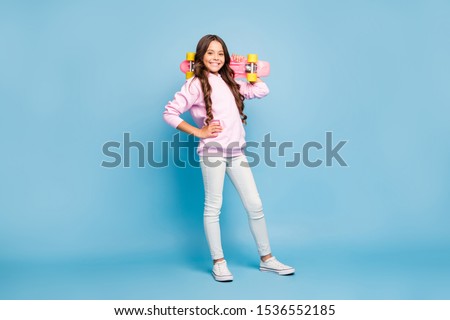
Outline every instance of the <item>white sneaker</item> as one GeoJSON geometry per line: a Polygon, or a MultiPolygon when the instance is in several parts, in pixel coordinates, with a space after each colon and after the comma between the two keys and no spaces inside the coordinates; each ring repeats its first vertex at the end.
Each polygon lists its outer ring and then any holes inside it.
{"type": "Polygon", "coordinates": [[[295,269],[280,262],[274,257],[272,257],[265,261],[265,262],[261,261],[260,264],[260,269],[261,271],[274,272],[279,274],[280,275],[288,275],[293,274],[295,273],[295,269]]]}
{"type": "Polygon", "coordinates": [[[227,266],[226,260],[224,260],[214,264],[213,267],[212,274],[215,280],[220,282],[231,281],[233,280],[233,276],[229,270],[227,266]]]}

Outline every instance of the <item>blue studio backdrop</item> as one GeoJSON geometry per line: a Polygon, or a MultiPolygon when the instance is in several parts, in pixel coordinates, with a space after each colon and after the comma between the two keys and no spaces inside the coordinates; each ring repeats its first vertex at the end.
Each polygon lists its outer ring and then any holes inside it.
{"type": "Polygon", "coordinates": [[[0,175],[0,299],[450,299],[449,213],[450,164],[450,42],[449,1],[330,1],[256,1],[250,10],[245,5],[199,1],[72,1],[1,1],[0,6],[0,128],[2,141],[0,175]],[[258,257],[242,204],[230,181],[226,180],[221,218],[224,249],[235,280],[231,283],[215,283],[210,274],[211,262],[203,231],[203,187],[200,169],[188,161],[197,144],[167,125],[162,118],[164,107],[186,80],[178,68],[187,51],[194,51],[198,40],[205,34],[220,34],[230,51],[240,54],[255,53],[271,63],[271,75],[264,79],[272,92],[264,99],[247,101],[247,140],[259,145],[251,150],[261,161],[252,169],[263,201],[273,252],[279,259],[297,268],[295,276],[282,277],[258,271],[258,257]],[[164,148],[177,137],[183,141],[177,166],[174,148],[164,148]],[[264,148],[262,143],[268,136],[277,146],[286,142],[284,151],[264,148]],[[151,161],[162,162],[167,155],[168,166],[156,167],[151,161]],[[302,161],[291,167],[287,166],[299,153],[302,161]],[[326,158],[340,144],[336,157],[326,158]]]}

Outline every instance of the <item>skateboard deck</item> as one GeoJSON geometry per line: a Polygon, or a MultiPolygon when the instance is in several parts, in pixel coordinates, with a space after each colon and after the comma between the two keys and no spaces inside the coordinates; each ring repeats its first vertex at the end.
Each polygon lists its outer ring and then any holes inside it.
{"type": "MultiPolygon", "coordinates": [[[[269,76],[270,72],[270,63],[266,61],[258,60],[257,55],[253,54],[249,54],[247,58],[241,61],[231,60],[230,66],[235,73],[234,78],[246,78],[250,81],[256,81],[256,77],[265,77],[269,76]]],[[[180,63],[180,70],[185,73],[187,79],[191,78],[194,74],[193,75],[193,70],[195,53],[187,53],[187,59],[180,63]]]]}

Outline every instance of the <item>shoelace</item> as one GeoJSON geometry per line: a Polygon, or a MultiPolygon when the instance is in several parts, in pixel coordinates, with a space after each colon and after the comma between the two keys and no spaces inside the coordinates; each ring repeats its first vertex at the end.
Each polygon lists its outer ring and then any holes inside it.
{"type": "Polygon", "coordinates": [[[221,274],[226,272],[227,271],[226,262],[222,263],[218,263],[217,265],[219,273],[221,273],[221,274]]]}
{"type": "Polygon", "coordinates": [[[273,266],[274,267],[282,268],[286,268],[287,266],[283,264],[276,259],[274,259],[270,261],[269,260],[268,264],[273,266]]]}

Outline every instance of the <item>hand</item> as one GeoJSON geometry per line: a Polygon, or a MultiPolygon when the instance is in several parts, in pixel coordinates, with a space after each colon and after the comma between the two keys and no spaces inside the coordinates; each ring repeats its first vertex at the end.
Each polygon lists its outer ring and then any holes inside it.
{"type": "Polygon", "coordinates": [[[219,125],[221,124],[213,123],[212,124],[202,127],[199,131],[198,137],[201,138],[206,138],[217,137],[220,132],[222,131],[222,127],[219,125]]]}
{"type": "Polygon", "coordinates": [[[233,53],[231,57],[231,60],[235,62],[241,62],[245,60],[245,57],[241,55],[236,55],[238,54],[233,53]]]}

